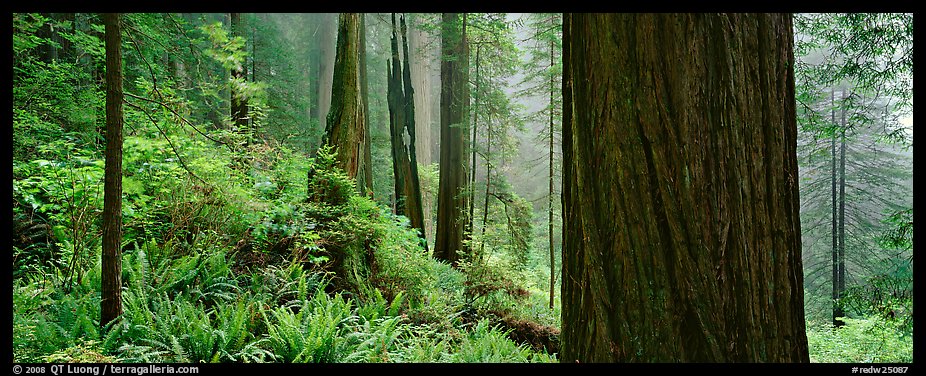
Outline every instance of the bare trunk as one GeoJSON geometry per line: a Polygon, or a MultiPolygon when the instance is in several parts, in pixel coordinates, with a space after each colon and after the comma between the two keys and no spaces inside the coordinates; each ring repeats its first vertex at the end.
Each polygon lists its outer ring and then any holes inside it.
{"type": "Polygon", "coordinates": [[[101,308],[100,326],[104,328],[122,314],[121,279],[122,272],[121,261],[122,221],[122,149],[123,109],[121,34],[120,15],[116,13],[104,13],[103,17],[105,28],[106,79],[106,129],[104,201],[102,225],[101,308]]]}
{"type": "MultiPolygon", "coordinates": [[[[837,191],[837,157],[836,146],[837,134],[835,131],[831,139],[831,182],[832,204],[832,287],[832,316],[833,326],[837,327],[844,325],[842,318],[844,314],[839,304],[841,293],[839,286],[839,263],[838,210],[837,210],[839,199],[837,191]]],[[[835,102],[834,89],[831,89],[831,110],[832,124],[836,126],[835,102]]]]}
{"type": "MultiPolygon", "coordinates": [[[[477,143],[478,119],[477,113],[479,101],[479,77],[480,47],[482,46],[477,44],[477,50],[475,62],[476,64],[475,70],[474,97],[472,117],[473,119],[472,136],[472,140],[470,144],[471,152],[471,175],[468,186],[472,188],[470,192],[471,198],[469,202],[469,220],[467,224],[466,233],[473,234],[474,218],[476,171],[476,147],[477,143]]],[[[486,197],[486,204],[488,197],[486,197]]]]}
{"type": "MultiPolygon", "coordinates": [[[[549,178],[548,201],[548,234],[550,258],[550,275],[549,306],[550,310],[554,308],[555,289],[555,255],[554,232],[553,218],[554,190],[554,106],[555,80],[552,74],[550,78],[549,97],[549,121],[548,125],[549,137],[549,178]]],[[[550,44],[550,69],[552,70],[555,64],[555,48],[554,41],[551,37],[550,44]]],[[[551,17],[551,22],[555,28],[555,17],[551,17]]]]}
{"type": "MultiPolygon", "coordinates": [[[[846,109],[843,107],[841,115],[840,140],[839,192],[839,231],[838,264],[838,282],[837,286],[839,293],[838,299],[842,299],[845,289],[845,276],[846,272],[845,265],[845,246],[846,242],[845,229],[845,205],[846,197],[845,193],[846,183],[845,177],[846,151],[845,128],[846,130],[846,109]]],[[[839,312],[840,316],[844,315],[843,311],[840,307],[839,312]]],[[[843,90],[843,100],[846,100],[846,94],[843,90]]]]}

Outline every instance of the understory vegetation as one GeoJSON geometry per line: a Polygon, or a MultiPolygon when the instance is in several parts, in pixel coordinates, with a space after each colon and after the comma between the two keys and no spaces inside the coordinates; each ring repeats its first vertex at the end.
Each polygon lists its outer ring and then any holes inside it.
{"type": "Polygon", "coordinates": [[[228,152],[177,134],[172,141],[194,157],[185,162],[206,184],[183,169],[166,142],[139,129],[125,141],[125,235],[123,251],[124,317],[102,335],[99,328],[100,272],[98,221],[102,199],[98,184],[104,163],[94,156],[93,145],[74,141],[79,135],[66,135],[41,152],[43,158],[14,164],[14,217],[36,234],[14,249],[14,361],[21,362],[548,362],[556,360],[537,337],[555,333],[559,314],[548,309],[540,291],[530,292],[488,264],[468,264],[459,271],[428,256],[404,217],[393,216],[388,208],[355,194],[354,182],[333,166],[334,156],[323,148],[312,161],[280,145],[256,144],[235,161],[228,152]],[[314,178],[307,184],[304,173],[311,170],[314,178]]]}
{"type": "Polygon", "coordinates": [[[311,162],[279,146],[273,154],[248,153],[256,162],[272,165],[265,176],[252,169],[228,167],[231,174],[219,174],[221,167],[235,164],[227,155],[200,145],[203,158],[188,161],[199,173],[219,183],[206,187],[170,161],[170,151],[154,137],[134,136],[126,144],[127,185],[128,210],[123,261],[125,315],[102,335],[99,327],[100,259],[92,239],[101,200],[91,177],[100,175],[102,162],[75,157],[83,152],[76,147],[47,160],[17,165],[16,214],[37,224],[52,223],[48,243],[15,249],[14,318],[14,360],[20,362],[555,362],[534,331],[556,331],[534,323],[554,324],[558,315],[548,309],[543,298],[515,285],[490,265],[468,265],[460,271],[428,257],[404,218],[355,193],[352,181],[332,166],[333,156],[322,149],[311,162]],[[303,172],[312,169],[315,175],[307,187],[303,172]],[[24,261],[44,258],[44,265],[24,261]]]}

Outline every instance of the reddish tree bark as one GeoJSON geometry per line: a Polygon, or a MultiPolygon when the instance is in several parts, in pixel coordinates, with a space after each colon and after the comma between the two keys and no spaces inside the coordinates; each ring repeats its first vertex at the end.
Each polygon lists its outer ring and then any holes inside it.
{"type": "Polygon", "coordinates": [[[808,362],[805,331],[796,152],[796,135],[791,16],[787,14],[566,14],[564,21],[563,221],[562,332],[562,362],[808,362]]]}

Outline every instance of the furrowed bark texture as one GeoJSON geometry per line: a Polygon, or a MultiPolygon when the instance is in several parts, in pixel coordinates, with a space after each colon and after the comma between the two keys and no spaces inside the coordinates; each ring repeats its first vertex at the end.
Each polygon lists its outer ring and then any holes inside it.
{"type": "Polygon", "coordinates": [[[564,22],[563,214],[562,345],[562,362],[808,362],[805,334],[797,174],[791,15],[786,14],[736,15],[676,14],[566,14],[564,22]]]}

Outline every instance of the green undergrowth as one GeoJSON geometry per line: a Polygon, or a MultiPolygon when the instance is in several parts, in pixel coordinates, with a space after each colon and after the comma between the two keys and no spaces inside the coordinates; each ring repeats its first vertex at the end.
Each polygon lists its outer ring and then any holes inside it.
{"type": "Polygon", "coordinates": [[[405,218],[393,215],[387,207],[354,193],[354,182],[334,167],[335,153],[321,148],[313,160],[279,145],[253,144],[239,150],[242,155],[179,134],[171,139],[185,159],[182,165],[169,144],[141,131],[126,137],[124,172],[123,316],[104,331],[99,328],[100,278],[99,218],[102,202],[101,182],[103,165],[94,146],[67,139],[44,151],[44,159],[14,162],[14,219],[49,232],[14,245],[13,322],[13,357],[16,362],[554,362],[555,356],[511,339],[513,330],[484,308],[512,303],[504,301],[476,303],[467,285],[475,277],[429,257],[405,218]]]}
{"type": "Polygon", "coordinates": [[[913,334],[905,330],[902,322],[874,316],[860,319],[844,318],[845,325],[836,329],[831,324],[808,323],[807,336],[811,362],[830,363],[902,363],[913,362],[913,334]]]}
{"type": "Polygon", "coordinates": [[[16,362],[520,362],[554,361],[552,357],[511,341],[503,330],[484,319],[468,326],[452,320],[415,322],[409,315],[425,315],[419,310],[404,308],[404,293],[389,301],[376,292],[366,304],[340,293],[327,294],[328,275],[304,270],[301,265],[272,266],[248,275],[234,276],[226,253],[215,250],[158,261],[149,256],[158,252],[152,245],[124,254],[124,315],[102,335],[98,327],[99,307],[99,262],[92,268],[82,282],[67,293],[42,280],[20,279],[14,282],[14,357],[16,362]]]}

